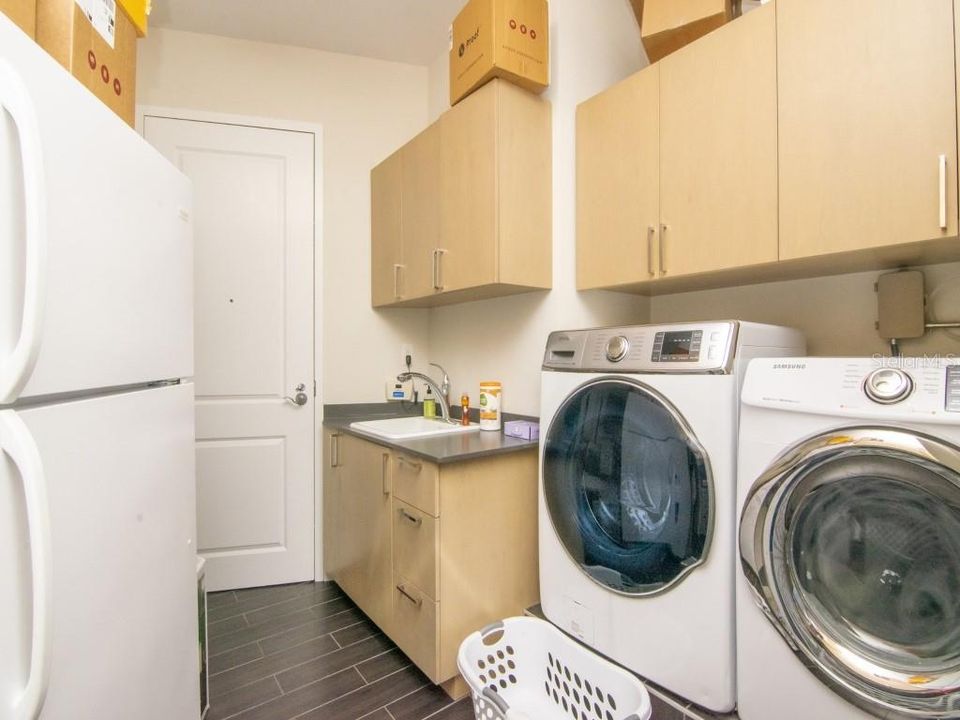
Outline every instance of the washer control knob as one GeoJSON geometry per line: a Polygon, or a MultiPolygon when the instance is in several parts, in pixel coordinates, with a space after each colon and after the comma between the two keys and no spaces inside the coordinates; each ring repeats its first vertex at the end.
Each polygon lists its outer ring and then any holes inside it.
{"type": "Polygon", "coordinates": [[[614,336],[606,343],[606,356],[609,361],[614,362],[619,362],[624,358],[629,350],[629,341],[623,336],[614,336]]]}
{"type": "Polygon", "coordinates": [[[871,400],[883,404],[895,404],[906,398],[913,391],[913,382],[911,376],[899,368],[881,368],[870,373],[867,377],[864,384],[864,391],[871,400]]]}

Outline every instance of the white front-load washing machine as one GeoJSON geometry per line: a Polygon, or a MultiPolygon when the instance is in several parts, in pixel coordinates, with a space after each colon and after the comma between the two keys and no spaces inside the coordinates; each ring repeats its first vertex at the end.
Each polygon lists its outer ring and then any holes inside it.
{"type": "Polygon", "coordinates": [[[753,362],[747,372],[742,399],[739,475],[741,572],[737,583],[738,701],[742,720],[861,720],[867,718],[960,718],[960,360],[883,358],[863,359],[816,358],[753,362]]]}
{"type": "Polygon", "coordinates": [[[656,325],[555,332],[548,339],[542,373],[539,549],[541,601],[546,618],[612,660],[702,706],[723,712],[735,705],[734,606],[736,494],[735,463],[740,381],[749,358],[796,355],[805,352],[803,335],[786,328],[731,321],[656,325]]]}

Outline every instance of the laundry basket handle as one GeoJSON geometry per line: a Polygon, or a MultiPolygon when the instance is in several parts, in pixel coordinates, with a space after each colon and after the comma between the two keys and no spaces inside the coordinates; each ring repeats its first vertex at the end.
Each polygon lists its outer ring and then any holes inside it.
{"type": "Polygon", "coordinates": [[[482,695],[486,700],[495,705],[503,716],[506,716],[510,709],[508,704],[500,695],[489,688],[484,688],[482,695]]]}

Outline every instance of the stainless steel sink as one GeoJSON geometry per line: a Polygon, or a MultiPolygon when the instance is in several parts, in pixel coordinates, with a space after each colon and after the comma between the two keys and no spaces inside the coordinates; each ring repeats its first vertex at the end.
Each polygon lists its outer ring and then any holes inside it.
{"type": "Polygon", "coordinates": [[[468,426],[454,425],[435,419],[414,416],[409,417],[357,422],[351,423],[350,427],[355,430],[387,439],[395,440],[420,438],[456,434],[475,432],[479,431],[479,425],[475,424],[468,426]]]}

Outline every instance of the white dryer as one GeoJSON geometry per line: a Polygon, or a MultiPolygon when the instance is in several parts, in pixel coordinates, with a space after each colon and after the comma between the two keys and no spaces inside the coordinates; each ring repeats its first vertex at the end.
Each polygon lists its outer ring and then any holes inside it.
{"type": "Polygon", "coordinates": [[[742,720],[859,720],[867,718],[960,718],[960,361],[931,359],[814,359],[752,362],[745,381],[741,422],[739,488],[742,511],[739,533],[742,567],[737,586],[738,688],[739,710],[742,720]]]}
{"type": "Polygon", "coordinates": [[[802,334],[786,328],[729,321],[553,332],[548,339],[542,373],[539,549],[541,601],[545,617],[612,660],[702,706],[723,712],[735,705],[734,608],[736,493],[735,461],[740,381],[749,358],[797,355],[806,351],[802,334]]]}

